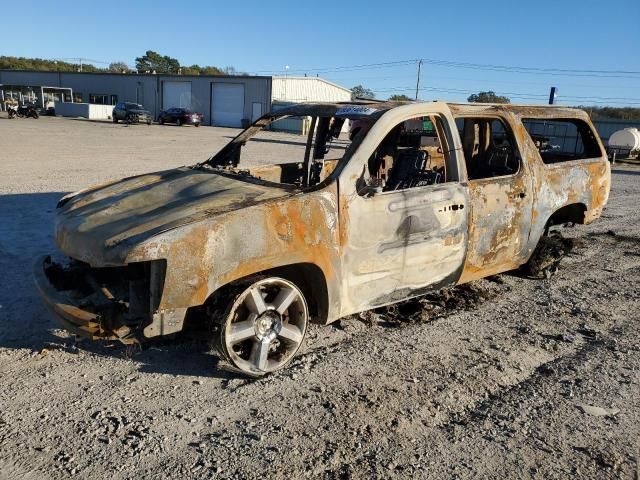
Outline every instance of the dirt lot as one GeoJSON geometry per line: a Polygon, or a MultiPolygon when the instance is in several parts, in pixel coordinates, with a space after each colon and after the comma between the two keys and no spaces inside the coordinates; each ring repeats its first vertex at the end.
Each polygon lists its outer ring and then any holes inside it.
{"type": "MultiPolygon", "coordinates": [[[[194,163],[220,148],[235,132],[230,129],[118,125],[52,118],[0,120],[0,478],[258,478],[640,478],[640,168],[615,166],[611,199],[603,218],[592,226],[569,229],[566,234],[581,239],[571,256],[565,258],[557,275],[548,280],[532,280],[506,274],[422,301],[402,305],[399,311],[377,312],[324,327],[313,327],[301,354],[287,371],[258,380],[243,379],[217,367],[205,344],[184,336],[170,342],[155,342],[141,352],[118,345],[78,343],[58,328],[33,291],[31,273],[33,257],[52,250],[52,217],[57,199],[67,192],[118,177],[194,163]]],[[[267,160],[278,157],[275,148],[267,143],[267,160]]]]}

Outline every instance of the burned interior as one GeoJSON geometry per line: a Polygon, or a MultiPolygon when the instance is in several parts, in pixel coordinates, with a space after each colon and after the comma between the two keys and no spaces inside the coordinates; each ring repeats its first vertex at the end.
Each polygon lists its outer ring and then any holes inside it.
{"type": "Polygon", "coordinates": [[[313,187],[328,178],[343,158],[347,158],[352,148],[366,133],[384,111],[365,107],[339,107],[327,105],[313,107],[300,105],[283,109],[272,115],[265,116],[243,132],[218,153],[199,166],[222,169],[228,172],[253,177],[261,180],[300,187],[313,187]],[[278,123],[291,119],[305,118],[309,125],[307,136],[297,143],[297,148],[290,148],[287,152],[287,142],[280,142],[284,157],[282,163],[246,168],[242,167],[247,156],[247,150],[260,148],[261,142],[276,141],[260,138],[260,134],[278,128],[278,123]],[[346,133],[350,122],[359,121],[361,133],[353,142],[347,139],[346,133]]]}

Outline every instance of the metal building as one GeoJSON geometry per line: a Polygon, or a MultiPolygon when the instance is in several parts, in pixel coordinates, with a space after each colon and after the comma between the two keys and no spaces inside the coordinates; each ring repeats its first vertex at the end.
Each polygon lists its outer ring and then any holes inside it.
{"type": "Polygon", "coordinates": [[[34,100],[43,108],[55,104],[56,112],[64,115],[77,116],[79,112],[108,112],[109,109],[90,109],[89,105],[114,105],[118,102],[125,101],[141,103],[156,119],[160,111],[173,107],[187,107],[204,114],[204,124],[219,126],[240,127],[256,119],[272,109],[274,100],[293,102],[308,101],[331,101],[350,100],[350,91],[319,78],[254,76],[201,76],[146,74],[83,73],[75,72],[47,72],[0,70],[0,101],[10,98],[34,100]],[[67,103],[86,104],[86,108],[65,108],[67,103]]]}
{"type": "MultiPolygon", "coordinates": [[[[351,94],[350,90],[318,77],[283,77],[272,77],[272,110],[276,111],[295,103],[315,101],[316,102],[346,102],[351,100],[351,94]]],[[[292,117],[272,123],[271,128],[277,130],[306,134],[310,125],[310,117],[292,117]]],[[[344,131],[348,131],[348,126],[345,122],[344,131]]]]}
{"type": "Polygon", "coordinates": [[[271,77],[249,76],[198,76],[133,74],[16,71],[2,70],[0,74],[0,94],[5,98],[9,95],[35,96],[40,106],[46,107],[49,102],[63,103],[67,102],[108,105],[114,105],[120,101],[128,101],[142,104],[156,117],[161,110],[173,107],[188,107],[204,114],[204,124],[234,127],[240,127],[242,123],[256,118],[270,109],[271,97],[271,77]]]}
{"type": "Polygon", "coordinates": [[[350,90],[318,77],[272,77],[272,100],[278,102],[285,102],[296,103],[313,101],[316,102],[347,102],[351,100],[351,92],[350,90]]]}

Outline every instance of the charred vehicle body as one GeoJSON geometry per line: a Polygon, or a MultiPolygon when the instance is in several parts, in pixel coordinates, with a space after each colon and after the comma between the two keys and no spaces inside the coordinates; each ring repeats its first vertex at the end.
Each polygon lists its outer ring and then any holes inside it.
{"type": "Polygon", "coordinates": [[[44,299],[68,331],[94,339],[117,339],[127,344],[178,332],[192,319],[211,322],[211,341],[232,366],[249,374],[262,374],[282,368],[300,348],[309,322],[325,324],[351,314],[401,301],[437,289],[515,269],[527,263],[551,226],[569,223],[587,224],[599,217],[610,193],[610,169],[604,149],[587,115],[579,110],[556,107],[431,103],[369,103],[355,104],[298,104],[263,116],[211,158],[197,165],[133,177],[64,196],[56,207],[55,240],[62,253],[60,261],[45,256],[36,262],[34,276],[44,299]],[[274,139],[260,140],[260,135],[278,135],[272,129],[279,120],[309,117],[311,124],[306,140],[286,141],[280,164],[260,165],[261,153],[274,139]],[[553,148],[538,148],[533,137],[560,130],[573,132],[570,140],[553,148]],[[346,121],[358,121],[362,128],[350,142],[343,130],[346,121]],[[245,160],[258,166],[244,167],[245,160]]]}

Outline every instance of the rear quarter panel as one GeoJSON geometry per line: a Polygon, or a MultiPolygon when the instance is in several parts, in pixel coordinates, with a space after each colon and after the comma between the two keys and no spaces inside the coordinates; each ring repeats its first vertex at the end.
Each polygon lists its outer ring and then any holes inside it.
{"type": "Polygon", "coordinates": [[[524,150],[523,155],[529,164],[533,179],[532,192],[534,199],[528,248],[529,255],[533,252],[541,236],[550,217],[564,206],[576,204],[585,206],[583,223],[588,224],[599,218],[608,200],[611,181],[610,165],[601,141],[587,114],[581,110],[567,109],[537,108],[527,109],[523,107],[517,114],[519,120],[516,126],[524,150]],[[544,163],[533,141],[521,120],[526,118],[545,119],[576,119],[584,121],[594,131],[601,153],[599,157],[548,164],[544,163]]]}

